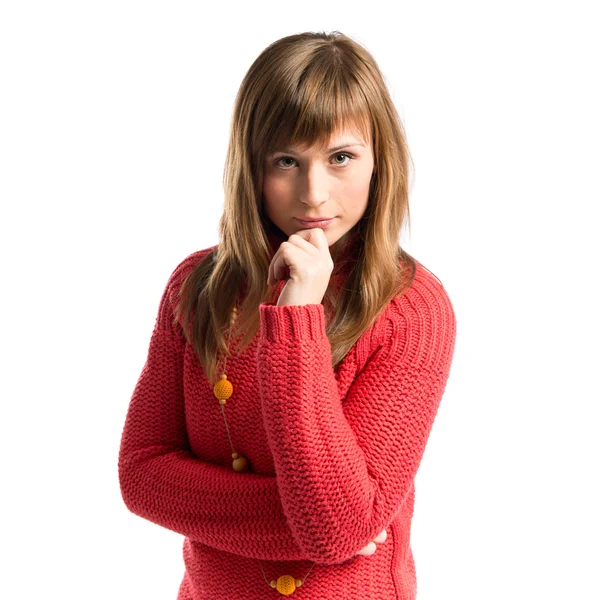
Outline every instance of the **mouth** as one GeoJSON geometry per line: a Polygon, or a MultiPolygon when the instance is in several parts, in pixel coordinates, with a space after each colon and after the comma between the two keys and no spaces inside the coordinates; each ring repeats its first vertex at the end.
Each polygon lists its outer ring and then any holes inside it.
{"type": "Polygon", "coordinates": [[[320,217],[318,218],[308,218],[304,219],[300,218],[295,218],[298,220],[305,222],[310,222],[325,221],[330,220],[335,217],[328,218],[330,217],[320,217]]]}
{"type": "Polygon", "coordinates": [[[305,228],[313,228],[317,227],[321,228],[325,227],[329,225],[334,221],[336,217],[327,219],[309,220],[304,220],[296,218],[297,221],[305,228]]]}

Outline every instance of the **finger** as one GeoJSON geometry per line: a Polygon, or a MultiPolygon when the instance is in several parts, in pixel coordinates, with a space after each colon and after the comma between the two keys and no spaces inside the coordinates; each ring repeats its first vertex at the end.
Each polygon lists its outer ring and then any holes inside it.
{"type": "Polygon", "coordinates": [[[297,251],[297,247],[285,242],[280,246],[278,253],[273,261],[272,276],[275,282],[283,278],[286,270],[293,261],[291,255],[297,251]]]}
{"type": "Polygon", "coordinates": [[[309,229],[301,230],[295,234],[300,235],[309,242],[312,246],[316,247],[320,251],[324,251],[329,247],[326,235],[322,228],[311,228],[309,229]]]}
{"type": "Polygon", "coordinates": [[[369,544],[359,551],[357,554],[368,556],[374,554],[377,548],[374,542],[369,542],[369,544]]]}
{"type": "Polygon", "coordinates": [[[267,283],[269,285],[275,285],[277,282],[275,271],[275,269],[279,261],[282,260],[281,253],[281,244],[272,258],[269,265],[267,283]]]}
{"type": "Polygon", "coordinates": [[[274,285],[274,283],[272,277],[272,273],[273,265],[275,258],[278,254],[276,252],[271,261],[268,268],[267,283],[267,285],[274,285]]]}
{"type": "Polygon", "coordinates": [[[310,257],[315,257],[315,261],[327,257],[325,260],[333,266],[333,260],[332,260],[327,239],[322,229],[318,228],[299,231],[288,238],[288,243],[292,244],[300,249],[305,251],[310,257]]]}
{"type": "Polygon", "coordinates": [[[387,531],[384,529],[373,541],[377,543],[382,543],[386,541],[387,537],[387,531]]]}
{"type": "Polygon", "coordinates": [[[291,265],[300,263],[302,250],[293,244],[285,242],[280,246],[270,265],[270,276],[272,284],[275,284],[278,280],[288,278],[290,273],[291,265]]]}
{"type": "Polygon", "coordinates": [[[302,230],[299,232],[293,234],[289,237],[287,241],[303,249],[308,253],[312,255],[319,255],[319,248],[315,244],[308,240],[313,239],[313,235],[314,229],[309,229],[307,230],[302,230]]]}

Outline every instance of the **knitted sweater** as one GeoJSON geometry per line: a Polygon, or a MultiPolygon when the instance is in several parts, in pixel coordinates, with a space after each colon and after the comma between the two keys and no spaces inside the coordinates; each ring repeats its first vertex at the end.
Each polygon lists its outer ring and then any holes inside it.
{"type": "MultiPolygon", "coordinates": [[[[416,574],[410,539],[414,502],[414,480],[445,388],[454,351],[456,322],[452,305],[442,284],[418,262],[415,278],[408,291],[392,300],[334,370],[323,304],[283,305],[268,301],[260,305],[260,329],[247,350],[228,358],[226,372],[235,389],[224,410],[235,450],[249,459],[253,472],[235,473],[221,408],[191,346],[185,343],[180,324],[172,325],[172,310],[181,281],[211,248],[192,253],[177,265],[166,284],[149,344],[148,356],[131,397],[121,438],[118,466],[120,487],[125,506],[135,514],[183,536],[184,573],[177,600],[263,600],[281,595],[264,580],[259,558],[268,582],[286,574],[302,580],[314,564],[305,582],[292,593],[297,598],[315,600],[413,600],[416,596],[416,574]],[[370,557],[356,554],[385,528],[389,537],[370,557]]],[[[285,282],[278,281],[279,294],[285,282]]]]}

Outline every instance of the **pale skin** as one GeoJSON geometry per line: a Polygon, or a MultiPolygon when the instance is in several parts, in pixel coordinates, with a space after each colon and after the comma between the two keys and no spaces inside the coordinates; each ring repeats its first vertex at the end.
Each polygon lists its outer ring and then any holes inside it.
{"type": "Polygon", "coordinates": [[[294,146],[278,149],[265,158],[262,189],[265,210],[272,223],[289,236],[305,228],[302,219],[335,219],[324,230],[330,247],[359,222],[368,206],[371,181],[374,173],[375,163],[371,140],[363,139],[362,135],[352,123],[341,124],[338,132],[330,137],[325,149],[318,146],[294,146]]]}
{"type": "MultiPolygon", "coordinates": [[[[363,140],[349,124],[334,138],[330,139],[329,150],[321,151],[317,148],[309,148],[303,155],[300,148],[280,151],[269,157],[264,176],[263,191],[266,212],[271,220],[283,231],[290,235],[288,240],[281,243],[268,268],[268,285],[274,285],[279,280],[288,278],[278,299],[277,306],[315,304],[321,303],[327,289],[334,266],[329,247],[356,224],[363,215],[367,207],[370,182],[374,166],[374,159],[370,140],[363,140]],[[304,229],[296,218],[335,217],[335,222],[325,229],[319,228],[304,229]],[[293,160],[299,167],[286,167],[283,162],[293,160]],[[340,163],[336,159],[344,155],[348,162],[340,163]]],[[[384,529],[357,554],[371,556],[377,549],[376,544],[386,542],[388,532],[384,529]]]]}
{"type": "Polygon", "coordinates": [[[327,150],[316,147],[295,147],[278,150],[266,158],[263,183],[264,208],[271,221],[290,238],[282,243],[271,261],[268,276],[268,285],[274,285],[277,280],[284,278],[289,267],[289,277],[278,300],[278,305],[299,305],[322,302],[334,265],[328,248],[358,223],[367,209],[371,179],[374,171],[374,158],[371,140],[364,140],[352,123],[345,123],[329,141],[327,150]],[[297,219],[310,219],[323,218],[334,219],[326,228],[308,228],[297,219]],[[346,162],[340,163],[338,158],[344,158],[346,162]],[[285,162],[293,162],[289,167],[285,162]]]}

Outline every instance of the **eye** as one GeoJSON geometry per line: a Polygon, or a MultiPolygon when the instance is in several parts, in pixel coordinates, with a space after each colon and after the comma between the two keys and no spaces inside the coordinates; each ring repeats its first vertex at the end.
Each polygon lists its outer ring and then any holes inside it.
{"type": "MultiPolygon", "coordinates": [[[[346,157],[350,160],[344,164],[337,162],[338,165],[344,167],[348,165],[350,161],[354,159],[354,155],[347,152],[343,152],[332,155],[332,158],[342,156],[346,157]]],[[[275,165],[279,165],[280,162],[284,160],[291,160],[296,162],[294,158],[290,156],[282,156],[275,161],[275,165]]],[[[288,169],[283,168],[287,171],[288,169]]]]}

